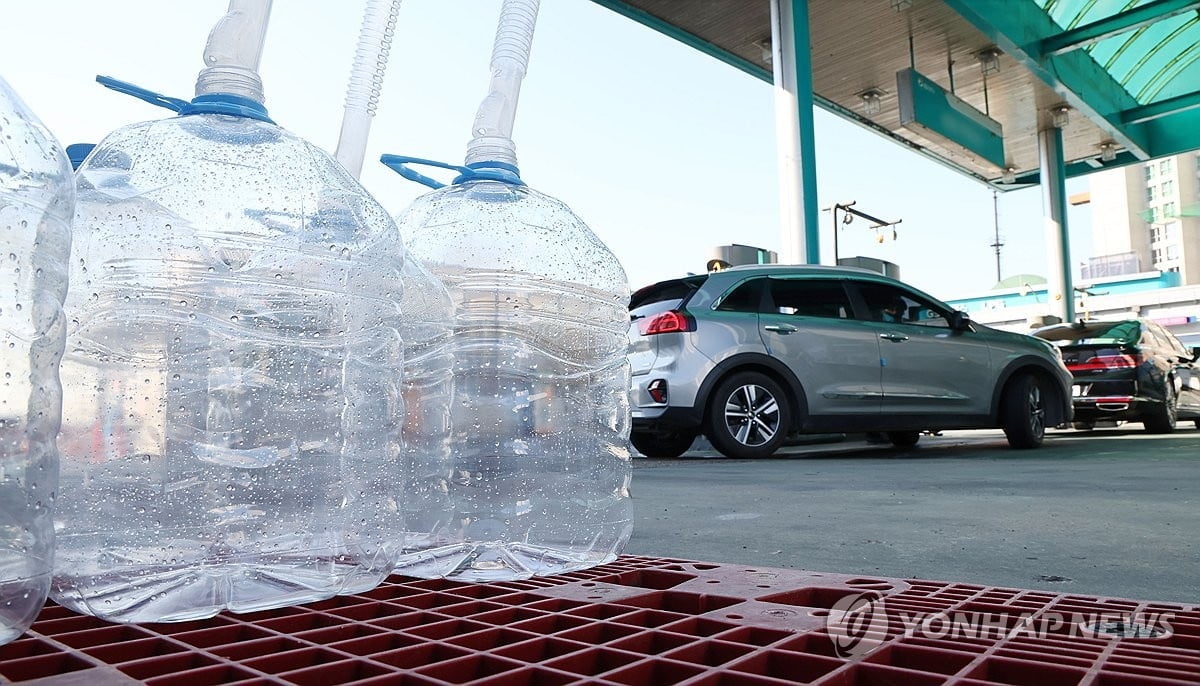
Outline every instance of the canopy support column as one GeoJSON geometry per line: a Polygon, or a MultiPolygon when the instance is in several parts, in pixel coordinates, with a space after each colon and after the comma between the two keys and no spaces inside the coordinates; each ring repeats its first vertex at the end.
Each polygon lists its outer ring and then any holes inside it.
{"type": "Polygon", "coordinates": [[[782,228],[781,257],[785,263],[818,264],[820,260],[814,133],[814,121],[808,5],[808,0],[771,0],[772,36],[772,59],[774,82],[781,224],[782,228]]]}
{"type": "Polygon", "coordinates": [[[1061,128],[1050,126],[1039,132],[1039,159],[1047,251],[1047,290],[1050,313],[1059,317],[1066,322],[1074,321],[1075,315],[1075,302],[1066,208],[1065,169],[1061,128]]]}

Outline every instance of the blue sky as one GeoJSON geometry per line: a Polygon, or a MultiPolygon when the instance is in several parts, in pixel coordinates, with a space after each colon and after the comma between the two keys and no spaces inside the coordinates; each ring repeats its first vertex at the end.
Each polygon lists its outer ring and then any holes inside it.
{"type": "MultiPolygon", "coordinates": [[[[623,262],[633,287],[703,269],[711,246],[738,242],[777,250],[780,242],[772,89],[769,85],[586,0],[544,0],[514,135],[525,180],[571,205],[623,262]]],[[[0,24],[0,63],[5,77],[64,144],[97,139],[124,124],[167,116],[168,112],[100,88],[92,78],[103,73],[178,97],[190,97],[208,31],[225,10],[225,0],[123,0],[105,3],[77,0],[10,3],[0,24]]],[[[841,230],[841,255],[867,255],[899,263],[904,280],[945,299],[981,292],[994,284],[992,196],[988,188],[823,111],[817,111],[816,138],[819,206],[854,200],[862,210],[884,218],[902,218],[897,239],[879,243],[861,220],[841,230]]],[[[368,149],[363,184],[394,214],[424,190],[371,161],[386,151],[461,163],[475,110],[484,94],[499,0],[404,0],[387,78],[368,149]]],[[[360,3],[317,0],[276,1],[261,67],[270,112],[278,123],[330,151],[336,144],[347,78],[361,17],[360,3]]],[[[1035,188],[1000,196],[1004,275],[1046,272],[1041,196],[1035,188]]],[[[1089,255],[1088,211],[1073,208],[1070,217],[1075,262],[1089,255]]],[[[822,214],[824,261],[832,260],[828,214],[822,214]]],[[[1087,188],[1077,179],[1068,191],[1087,188]]]]}

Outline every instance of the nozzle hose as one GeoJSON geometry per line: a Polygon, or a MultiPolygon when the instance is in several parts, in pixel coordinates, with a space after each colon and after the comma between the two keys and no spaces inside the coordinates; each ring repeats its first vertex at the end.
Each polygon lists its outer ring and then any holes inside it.
{"type": "Polygon", "coordinates": [[[468,165],[494,161],[516,167],[517,161],[512,136],[522,80],[526,73],[540,0],[504,0],[493,48],[489,91],[479,108],[472,129],[472,139],[468,146],[466,161],[468,165]]]}
{"type": "Polygon", "coordinates": [[[377,109],[393,37],[397,23],[401,0],[367,0],[361,32],[355,54],[345,102],[344,116],[335,157],[356,179],[361,173],[371,121],[377,109]]]}

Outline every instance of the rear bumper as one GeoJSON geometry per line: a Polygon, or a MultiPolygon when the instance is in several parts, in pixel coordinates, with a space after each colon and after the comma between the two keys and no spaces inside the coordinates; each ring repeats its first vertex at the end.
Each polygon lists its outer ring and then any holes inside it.
{"type": "Polygon", "coordinates": [[[1081,422],[1108,420],[1137,421],[1161,404],[1160,401],[1134,396],[1099,396],[1097,397],[1077,397],[1073,398],[1074,416],[1074,421],[1081,422]]]}
{"type": "Polygon", "coordinates": [[[662,407],[635,407],[632,411],[632,431],[640,433],[666,433],[698,430],[702,423],[701,411],[692,407],[662,407]]]}

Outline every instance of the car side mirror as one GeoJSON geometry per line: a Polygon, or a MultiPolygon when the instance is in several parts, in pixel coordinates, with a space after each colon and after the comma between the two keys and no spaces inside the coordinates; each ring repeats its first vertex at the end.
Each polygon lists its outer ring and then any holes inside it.
{"type": "Polygon", "coordinates": [[[970,330],[971,326],[971,321],[969,315],[965,312],[957,310],[951,313],[949,323],[951,329],[957,331],[963,331],[970,330]]]}
{"type": "Polygon", "coordinates": [[[1191,348],[1192,357],[1192,361],[1200,361],[1200,346],[1191,348]]]}

